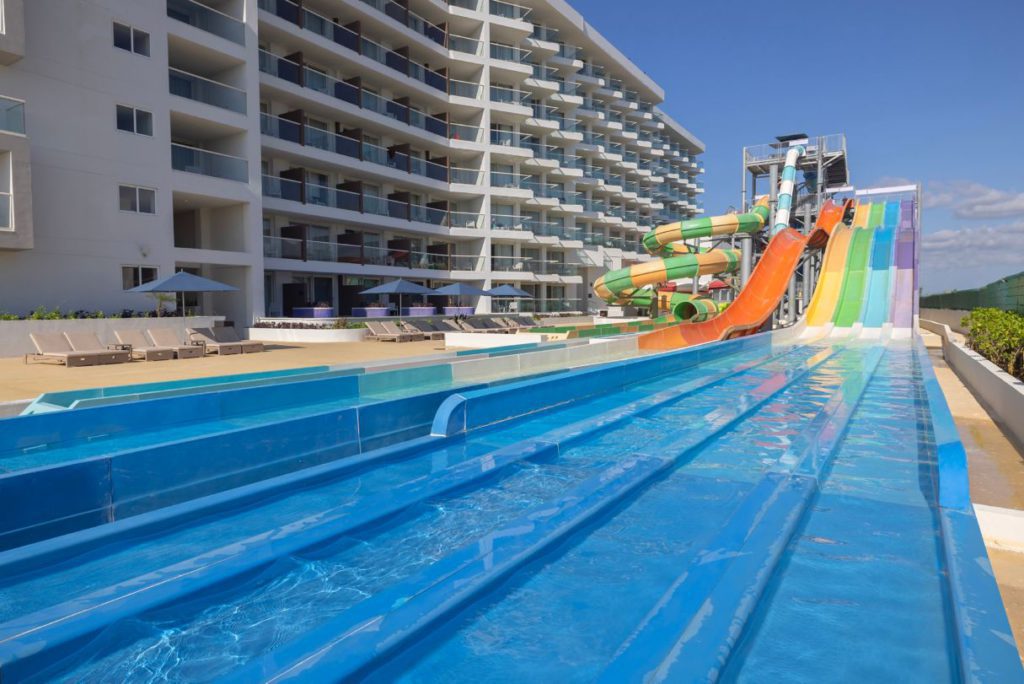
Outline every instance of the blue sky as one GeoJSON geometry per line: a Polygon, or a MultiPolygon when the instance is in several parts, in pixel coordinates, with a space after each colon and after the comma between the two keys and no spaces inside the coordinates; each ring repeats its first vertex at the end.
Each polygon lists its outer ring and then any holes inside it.
{"type": "Polygon", "coordinates": [[[572,0],[573,6],[666,90],[665,110],[707,143],[705,211],[710,216],[739,201],[741,147],[766,142],[785,132],[846,133],[853,182],[862,187],[895,181],[920,181],[925,187],[921,284],[925,293],[982,285],[1024,267],[1024,0],[980,0],[972,3],[937,0],[797,1],[772,5],[751,0],[724,2],[669,0],[572,0]]]}

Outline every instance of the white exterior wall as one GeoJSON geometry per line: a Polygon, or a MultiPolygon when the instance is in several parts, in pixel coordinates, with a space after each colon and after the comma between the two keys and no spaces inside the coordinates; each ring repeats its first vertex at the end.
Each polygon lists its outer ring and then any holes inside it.
{"type": "MultiPolygon", "coordinates": [[[[490,230],[493,205],[515,204],[520,212],[544,209],[528,190],[510,192],[490,187],[490,169],[509,152],[489,144],[492,121],[511,122],[521,133],[530,130],[523,110],[490,103],[488,93],[493,80],[529,90],[523,68],[488,57],[491,40],[533,50],[529,59],[554,61],[529,35],[530,22],[559,30],[564,43],[582,48],[582,58],[603,67],[639,100],[657,106],[664,92],[560,0],[526,0],[531,11],[524,22],[491,15],[486,0],[474,11],[425,0],[410,0],[411,11],[473,33],[483,44],[479,58],[444,49],[370,5],[354,0],[321,0],[304,6],[347,22],[359,19],[365,37],[394,49],[407,46],[415,59],[482,86],[476,101],[449,96],[257,8],[257,0],[203,0],[244,22],[244,46],[167,16],[166,0],[34,0],[24,3],[24,41],[7,36],[25,55],[0,68],[0,95],[24,100],[31,161],[33,247],[0,251],[0,311],[24,313],[39,306],[78,309],[150,308],[151,300],[121,291],[122,265],[155,266],[163,277],[184,266],[239,287],[240,293],[203,297],[200,310],[243,323],[263,314],[281,314],[281,285],[309,276],[330,277],[333,302],[339,304],[339,275],[417,279],[437,285],[458,280],[486,288],[505,282],[537,289],[539,305],[555,310],[581,307],[554,302],[559,287],[565,299],[595,310],[602,303],[587,296],[596,276],[645,258],[640,252],[590,240],[538,236],[528,230],[490,230]],[[477,228],[450,228],[261,196],[261,159],[270,165],[272,175],[292,166],[328,171],[331,185],[339,179],[377,182],[387,191],[410,190],[432,201],[447,200],[480,209],[477,228]],[[482,171],[479,186],[455,186],[260,134],[260,102],[270,105],[275,115],[300,107],[310,116],[361,129],[393,145],[403,143],[482,171]],[[264,217],[270,218],[274,237],[283,225],[328,225],[331,241],[344,229],[451,242],[456,254],[480,257],[472,271],[264,256],[264,217]],[[283,83],[260,72],[259,49],[262,44],[280,57],[301,50],[308,60],[341,76],[361,75],[365,85],[394,98],[407,97],[431,114],[446,112],[452,122],[472,121],[484,130],[479,142],[450,141],[309,89],[283,83]],[[245,115],[168,93],[168,67],[172,63],[245,91],[245,115]],[[172,137],[247,160],[246,182],[171,170],[172,137]],[[581,265],[577,274],[535,274],[536,263],[510,273],[492,267],[491,245],[510,245],[513,256],[534,249],[542,260],[560,252],[565,263],[581,265]],[[156,188],[156,215],[120,212],[117,190],[119,182],[156,188]],[[153,137],[122,133],[115,128],[115,103],[153,112],[153,137]],[[147,58],[113,47],[113,21],[131,25],[150,33],[150,54],[147,58]],[[175,246],[174,213],[195,209],[203,215],[198,247],[175,246]],[[264,278],[271,283],[271,310],[264,312],[264,278]]],[[[657,155],[625,138],[614,139],[644,160],[679,159],[689,150],[691,159],[704,150],[701,141],[654,108],[650,131],[677,148],[657,155]]],[[[615,235],[633,245],[648,228],[561,206],[548,212],[547,221],[558,211],[568,228],[588,226],[588,235],[615,235]]],[[[701,212],[693,182],[700,170],[691,165],[662,181],[684,197],[675,207],[679,219],[701,212]]],[[[601,196],[652,217],[665,212],[648,182],[633,201],[628,192],[601,196]]],[[[589,158],[642,185],[647,179],[602,153],[589,158]]],[[[561,59],[558,73],[570,82],[578,76],[579,66],[561,59]]],[[[582,154],[574,137],[558,142],[568,156],[582,154]]],[[[576,104],[558,104],[568,118],[579,118],[576,104]]],[[[538,173],[521,160],[533,154],[524,152],[517,163],[520,173],[538,173]]],[[[562,176],[568,191],[592,187],[562,176]]],[[[604,98],[611,111],[620,111],[615,98],[604,98]]],[[[478,310],[487,310],[491,302],[481,299],[478,310]]],[[[20,2],[9,1],[5,7],[22,9],[20,2]]]]}

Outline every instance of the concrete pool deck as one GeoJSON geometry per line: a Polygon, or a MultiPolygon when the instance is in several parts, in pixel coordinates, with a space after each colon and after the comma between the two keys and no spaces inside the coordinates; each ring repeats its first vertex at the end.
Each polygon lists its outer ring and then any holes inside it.
{"type": "MultiPolygon", "coordinates": [[[[943,357],[941,337],[933,333],[922,331],[922,337],[929,352],[936,375],[949,406],[968,457],[971,496],[973,503],[1005,509],[1024,510],[1024,456],[1014,446],[945,361],[943,357]]],[[[986,539],[987,549],[1019,651],[1024,661],[1024,553],[995,546],[986,539]]]]}
{"type": "Polygon", "coordinates": [[[269,344],[263,353],[224,356],[212,355],[199,359],[146,362],[138,361],[126,364],[69,368],[52,364],[24,364],[22,357],[0,358],[0,402],[30,400],[46,392],[132,384],[326,365],[338,365],[428,355],[453,349],[446,349],[442,340],[399,343],[363,342],[333,343],[305,343],[269,344]]]}

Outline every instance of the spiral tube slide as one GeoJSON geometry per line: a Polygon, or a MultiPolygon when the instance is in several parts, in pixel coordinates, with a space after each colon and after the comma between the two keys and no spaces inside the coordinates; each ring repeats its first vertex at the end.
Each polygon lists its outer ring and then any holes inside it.
{"type": "MultiPolygon", "coordinates": [[[[650,293],[637,291],[641,288],[675,279],[734,272],[738,269],[740,257],[739,250],[711,250],[701,253],[692,252],[686,245],[673,245],[677,241],[707,237],[720,237],[738,233],[753,234],[763,229],[769,217],[768,198],[762,196],[751,212],[694,219],[662,225],[646,234],[643,239],[644,246],[651,254],[660,254],[666,258],[608,272],[594,283],[594,292],[607,303],[619,305],[630,303],[639,306],[649,306],[652,298],[650,293]]],[[[679,295],[672,297],[673,312],[685,303],[679,295]]],[[[705,317],[713,312],[698,310],[705,317]]],[[[691,304],[694,298],[688,295],[687,299],[691,304]]]]}

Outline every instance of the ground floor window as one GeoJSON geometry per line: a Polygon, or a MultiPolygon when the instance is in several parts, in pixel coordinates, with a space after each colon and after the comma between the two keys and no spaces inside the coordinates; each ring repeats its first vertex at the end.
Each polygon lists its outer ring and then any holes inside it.
{"type": "Polygon", "coordinates": [[[121,266],[122,278],[122,286],[125,291],[157,279],[157,267],[134,265],[121,266]]]}

